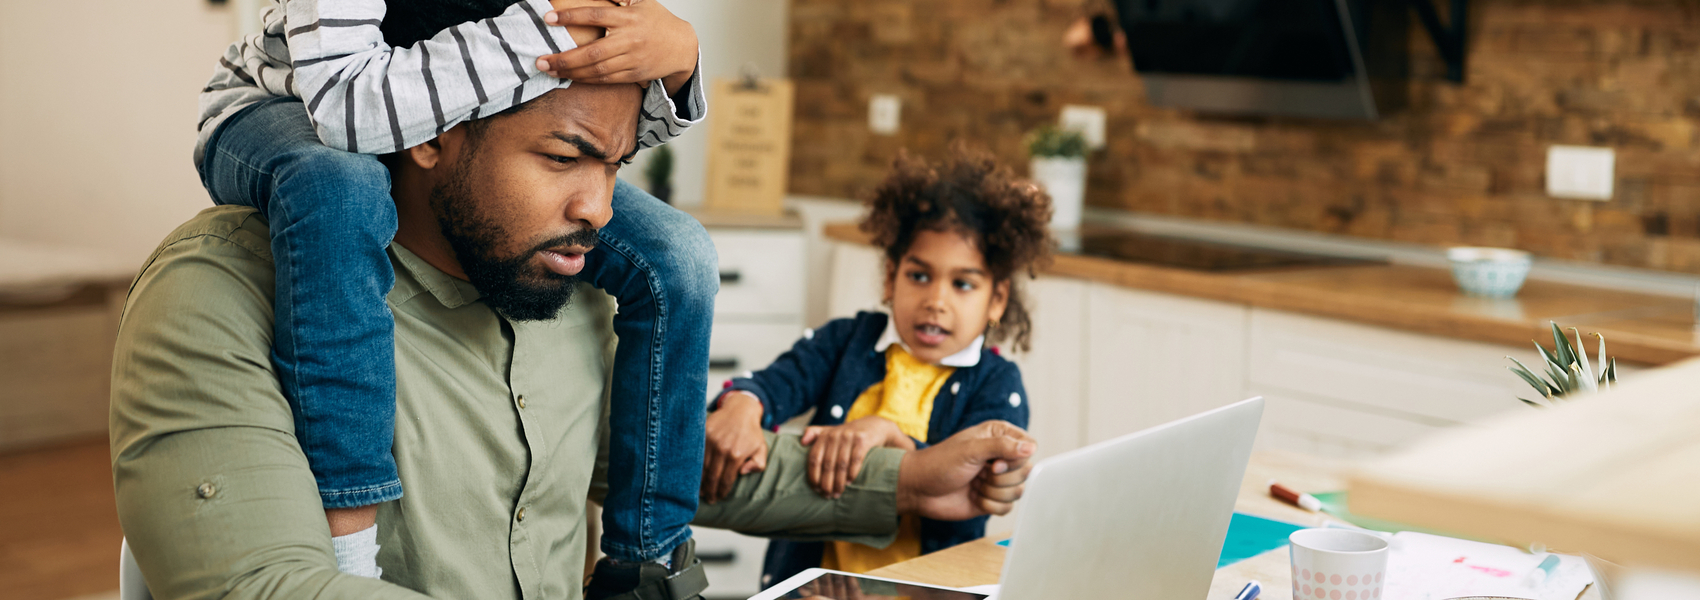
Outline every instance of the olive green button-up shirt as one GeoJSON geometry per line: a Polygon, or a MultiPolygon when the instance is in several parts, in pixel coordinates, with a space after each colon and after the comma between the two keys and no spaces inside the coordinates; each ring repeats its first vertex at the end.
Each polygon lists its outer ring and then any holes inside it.
{"type": "MultiPolygon", "coordinates": [[[[295,438],[291,413],[271,365],[273,272],[267,226],[251,208],[219,207],[204,211],[167,237],[135,280],[125,308],[114,363],[110,438],[120,520],[148,585],[157,598],[474,598],[575,599],[581,595],[586,497],[599,494],[606,443],[607,380],[612,353],[611,300],[586,285],[553,321],[509,321],[486,306],[470,283],[445,275],[399,245],[390,248],[397,281],[387,300],[396,320],[397,418],[393,451],[406,492],[402,499],[379,506],[382,581],[338,574],[314,479],[295,438]]],[[[882,449],[869,456],[859,480],[839,500],[820,499],[806,484],[806,451],[792,437],[776,436],[767,471],[740,479],[732,498],[699,511],[697,523],[804,539],[849,539],[883,546],[897,529],[896,482],[901,453],[882,449]]]]}

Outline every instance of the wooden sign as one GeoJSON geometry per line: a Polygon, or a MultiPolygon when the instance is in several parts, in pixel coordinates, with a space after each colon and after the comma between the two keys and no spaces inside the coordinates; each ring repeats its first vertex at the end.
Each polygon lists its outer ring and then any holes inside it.
{"type": "Polygon", "coordinates": [[[719,79],[714,82],[709,103],[710,140],[704,205],[709,209],[756,213],[782,213],[787,184],[794,90],[790,80],[747,80],[719,79]]]}

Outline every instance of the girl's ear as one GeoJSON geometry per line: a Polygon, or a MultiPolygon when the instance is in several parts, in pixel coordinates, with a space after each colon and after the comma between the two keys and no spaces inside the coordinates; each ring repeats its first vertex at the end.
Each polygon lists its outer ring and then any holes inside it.
{"type": "Polygon", "coordinates": [[[993,286],[987,313],[988,321],[997,322],[1001,320],[1008,306],[1012,280],[1006,279],[997,283],[993,286]]]}

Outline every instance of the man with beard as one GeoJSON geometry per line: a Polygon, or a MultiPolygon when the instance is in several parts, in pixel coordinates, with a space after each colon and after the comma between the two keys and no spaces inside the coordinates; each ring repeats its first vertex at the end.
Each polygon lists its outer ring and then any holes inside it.
{"type": "MultiPolygon", "coordinates": [[[[398,401],[393,453],[408,495],[379,507],[382,580],[340,574],[311,472],[293,436],[293,421],[270,361],[273,278],[266,225],[251,208],[221,207],[205,210],[165,239],[132,286],[120,329],[114,366],[111,432],[114,478],[120,519],[148,586],[157,597],[294,598],[577,598],[581,595],[586,496],[599,493],[599,446],[606,443],[607,378],[612,342],[609,298],[573,281],[609,214],[616,170],[633,149],[640,95],[636,86],[598,86],[579,83],[484,120],[462,124],[389,160],[400,227],[389,252],[398,276],[387,303],[395,316],[398,401]]],[[[844,539],[879,545],[890,542],[904,513],[948,520],[1008,511],[1021,490],[1033,444],[1018,428],[992,422],[917,453],[876,448],[855,483],[839,499],[820,498],[806,484],[806,451],[794,437],[772,436],[768,469],[740,479],[731,498],[700,510],[697,524],[804,539],[844,539]]],[[[702,591],[687,550],[669,566],[612,575],[644,582],[654,597],[684,598],[702,591]]]]}

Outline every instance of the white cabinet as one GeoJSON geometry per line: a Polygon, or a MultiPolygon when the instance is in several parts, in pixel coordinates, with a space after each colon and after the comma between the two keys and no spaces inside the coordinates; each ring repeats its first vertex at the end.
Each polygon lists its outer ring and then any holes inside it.
{"type": "Polygon", "coordinates": [[[1085,444],[1095,443],[1225,405],[1245,398],[1246,326],[1249,310],[1244,306],[1098,284],[1089,285],[1086,315],[1086,371],[1085,444]]]}
{"type": "Polygon", "coordinates": [[[707,598],[746,598],[759,592],[761,588],[760,575],[768,540],[739,534],[732,531],[699,527],[694,527],[693,538],[697,541],[696,552],[698,557],[704,564],[704,570],[710,585],[703,595],[707,598]]]}
{"type": "Polygon", "coordinates": [[[1031,351],[1009,356],[1019,365],[1030,402],[1030,433],[1041,442],[1038,451],[1040,457],[1052,456],[1081,446],[1085,430],[1086,336],[1086,314],[1089,284],[1083,280],[1055,277],[1044,277],[1026,282],[1025,293],[1033,324],[1031,351]]]}
{"type": "Polygon", "coordinates": [[[800,322],[803,311],[803,283],[804,241],[800,229],[724,229],[714,228],[709,231],[718,253],[721,285],[715,308],[717,318],[732,316],[748,317],[760,320],[792,320],[800,322]]]}
{"type": "Polygon", "coordinates": [[[1514,397],[1532,393],[1524,383],[1506,370],[1508,354],[1531,365],[1535,351],[1391,330],[1330,319],[1252,308],[1249,341],[1248,391],[1269,397],[1260,444],[1335,456],[1384,452],[1434,431],[1507,410],[1527,410],[1514,397]]]}
{"type": "Polygon", "coordinates": [[[764,368],[792,345],[802,335],[804,242],[801,230],[793,228],[754,228],[710,227],[709,233],[719,255],[720,291],[716,298],[714,321],[710,345],[710,369],[706,391],[711,397],[720,390],[726,380],[742,372],[764,368]]]}
{"type": "Polygon", "coordinates": [[[829,319],[852,317],[860,310],[882,310],[884,278],[883,255],[879,250],[859,244],[835,243],[831,249],[832,255],[831,259],[832,271],[828,286],[829,292],[827,313],[829,319]]]}

